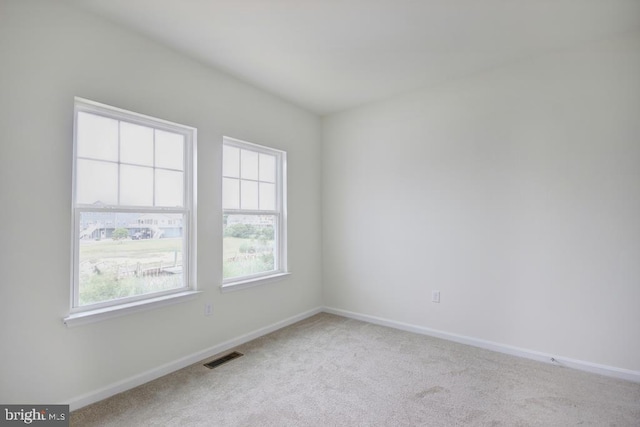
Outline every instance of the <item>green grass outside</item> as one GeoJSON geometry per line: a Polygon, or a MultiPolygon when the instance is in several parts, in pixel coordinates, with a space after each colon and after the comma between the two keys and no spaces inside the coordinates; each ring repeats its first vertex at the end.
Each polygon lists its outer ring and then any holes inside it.
{"type": "MultiPolygon", "coordinates": [[[[162,263],[163,266],[171,266],[176,259],[178,265],[182,265],[182,238],[166,238],[162,239],[127,240],[116,241],[109,239],[98,241],[81,241],[79,250],[80,260],[80,303],[83,305],[176,288],[182,286],[182,274],[163,275],[140,277],[133,275],[122,275],[122,271],[127,268],[134,270],[138,263],[145,265],[162,263]]],[[[269,242],[225,236],[223,246],[223,274],[225,278],[242,276],[275,270],[273,252],[265,250],[269,242]],[[246,248],[252,248],[256,252],[248,253],[246,248]]]]}
{"type": "Polygon", "coordinates": [[[223,237],[223,278],[230,278],[271,271],[275,269],[273,254],[271,251],[260,251],[260,248],[267,246],[269,242],[262,242],[258,240],[232,237],[223,237]],[[252,247],[258,249],[258,253],[252,256],[247,256],[247,253],[240,250],[243,246],[246,248],[252,247]]]}
{"type": "Polygon", "coordinates": [[[121,298],[182,287],[182,274],[163,274],[136,275],[135,270],[141,271],[148,267],[170,267],[174,265],[182,265],[182,238],[166,238],[164,239],[126,240],[118,240],[106,239],[99,241],[81,241],[79,251],[80,267],[79,275],[80,305],[86,305],[121,298]]]}
{"type": "Polygon", "coordinates": [[[226,260],[239,254],[240,252],[240,246],[244,243],[248,242],[250,239],[246,239],[231,237],[223,237],[223,259],[226,260]]]}
{"type": "Polygon", "coordinates": [[[135,259],[148,258],[150,254],[156,254],[163,255],[167,253],[172,253],[177,250],[180,252],[182,245],[182,238],[164,238],[162,239],[125,240],[115,241],[111,239],[107,239],[99,241],[81,241],[80,248],[80,254],[81,258],[93,258],[97,259],[110,258],[130,258],[135,259]]]}

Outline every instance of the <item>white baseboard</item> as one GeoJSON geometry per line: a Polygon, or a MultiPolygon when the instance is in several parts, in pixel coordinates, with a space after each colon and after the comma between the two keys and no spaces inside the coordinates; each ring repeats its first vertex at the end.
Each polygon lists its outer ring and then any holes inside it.
{"type": "Polygon", "coordinates": [[[68,401],[71,411],[75,410],[138,386],[213,356],[322,312],[333,314],[366,322],[443,339],[503,353],[589,372],[640,383],[640,372],[563,357],[470,337],[454,334],[425,327],[330,307],[318,307],[272,324],[190,355],[184,357],[131,377],[111,384],[98,390],[73,398],[68,401]]]}
{"type": "Polygon", "coordinates": [[[133,388],[208,358],[215,355],[233,348],[257,338],[310,317],[323,311],[321,307],[313,309],[288,318],[246,334],[168,363],[131,377],[111,384],[103,388],[72,399],[68,402],[72,411],[107,398],[114,395],[133,388]]]}
{"type": "Polygon", "coordinates": [[[611,377],[640,383],[640,371],[635,371],[573,359],[508,345],[436,330],[422,326],[414,325],[378,317],[325,306],[323,311],[328,313],[350,318],[370,323],[425,335],[473,346],[498,352],[534,360],[611,377]]]}

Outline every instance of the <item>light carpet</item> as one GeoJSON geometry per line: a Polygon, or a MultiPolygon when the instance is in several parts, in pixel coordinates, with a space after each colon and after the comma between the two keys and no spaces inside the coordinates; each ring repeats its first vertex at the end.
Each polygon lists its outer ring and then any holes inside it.
{"type": "Polygon", "coordinates": [[[640,384],[606,377],[516,357],[323,313],[235,348],[244,355],[212,370],[202,366],[208,359],[131,390],[73,412],[70,425],[79,426],[475,426],[640,426],[640,384]]]}

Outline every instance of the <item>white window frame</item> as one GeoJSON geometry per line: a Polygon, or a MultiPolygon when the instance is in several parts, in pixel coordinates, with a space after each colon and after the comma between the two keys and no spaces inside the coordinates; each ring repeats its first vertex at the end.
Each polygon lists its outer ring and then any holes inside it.
{"type": "Polygon", "coordinates": [[[198,293],[196,279],[196,202],[197,196],[196,180],[197,130],[191,127],[152,117],[78,97],[74,97],[73,151],[71,268],[72,276],[71,285],[70,314],[62,320],[69,326],[96,321],[129,313],[174,303],[193,298],[198,293]],[[184,202],[182,208],[160,207],[146,207],[122,205],[112,205],[98,206],[77,203],[77,125],[79,111],[126,122],[184,135],[184,157],[183,194],[184,202]],[[96,212],[137,212],[148,213],[183,214],[183,287],[174,289],[117,299],[83,306],[79,306],[79,238],[80,214],[87,211],[96,212]]]}
{"type": "MultiPolygon", "coordinates": [[[[227,292],[272,282],[290,274],[288,270],[287,241],[287,152],[226,136],[223,139],[223,147],[228,146],[274,156],[276,160],[276,206],[274,210],[227,209],[222,208],[223,216],[228,214],[269,215],[274,215],[276,219],[275,244],[276,249],[275,260],[275,270],[257,274],[241,276],[232,278],[222,279],[221,291],[227,292]]],[[[223,179],[225,174],[220,172],[223,179]]]]}

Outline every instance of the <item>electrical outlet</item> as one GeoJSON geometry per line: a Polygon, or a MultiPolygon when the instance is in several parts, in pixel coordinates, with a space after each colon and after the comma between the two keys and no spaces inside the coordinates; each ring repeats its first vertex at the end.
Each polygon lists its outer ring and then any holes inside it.
{"type": "Polygon", "coordinates": [[[440,291],[432,291],[432,302],[436,303],[440,303],[440,291]]]}
{"type": "Polygon", "coordinates": [[[204,307],[204,315],[207,316],[211,316],[213,312],[213,308],[211,303],[206,303],[204,307]]]}

